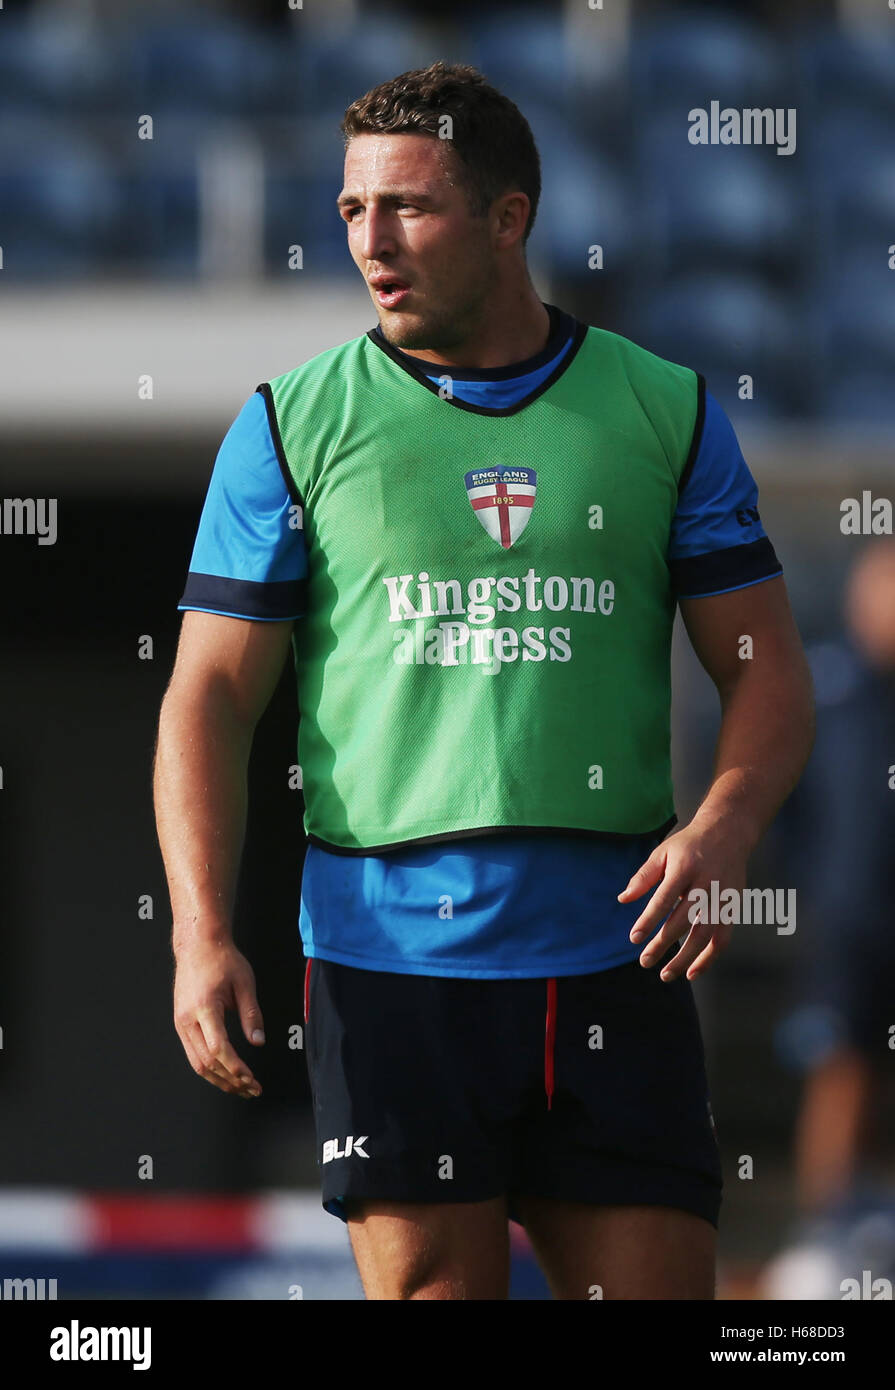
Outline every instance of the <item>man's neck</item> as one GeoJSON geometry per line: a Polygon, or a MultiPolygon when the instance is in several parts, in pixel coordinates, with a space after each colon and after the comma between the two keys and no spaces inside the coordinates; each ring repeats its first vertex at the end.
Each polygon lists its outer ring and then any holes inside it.
{"type": "Polygon", "coordinates": [[[392,344],[418,361],[441,367],[470,368],[478,370],[497,369],[534,357],[546,347],[550,337],[551,325],[549,311],[537,296],[533,302],[527,299],[515,312],[511,310],[505,318],[497,311],[490,311],[484,318],[481,329],[456,346],[446,350],[405,348],[399,343],[392,344]]]}

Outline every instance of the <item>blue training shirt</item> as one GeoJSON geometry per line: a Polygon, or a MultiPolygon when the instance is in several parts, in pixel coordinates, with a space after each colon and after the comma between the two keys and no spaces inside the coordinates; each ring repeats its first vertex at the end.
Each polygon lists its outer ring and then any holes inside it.
{"type": "MultiPolygon", "coordinates": [[[[621,905],[616,898],[659,841],[658,836],[630,836],[609,842],[514,832],[404,848],[382,855],[343,856],[309,843],[303,870],[299,924],[305,955],[366,969],[425,975],[482,978],[550,977],[599,971],[637,959],[644,948],[628,941],[630,929],[647,901],[621,905]]],[[[270,433],[263,397],[256,392],[245,404],[223,440],[214,465],[179,607],[262,621],[297,619],[301,616],[301,582],[308,569],[302,530],[290,526],[291,503],[270,433]]],[[[700,444],[674,516],[667,560],[677,598],[706,596],[756,584],[783,572],[759,519],[757,489],[726,414],[708,392],[700,444]]],[[[436,383],[449,374],[454,395],[477,405],[506,407],[531,392],[569,349],[575,321],[549,304],[551,331],[545,349],[527,361],[498,369],[434,368],[426,373],[436,383]]],[[[431,365],[407,355],[417,368],[431,365]]]]}

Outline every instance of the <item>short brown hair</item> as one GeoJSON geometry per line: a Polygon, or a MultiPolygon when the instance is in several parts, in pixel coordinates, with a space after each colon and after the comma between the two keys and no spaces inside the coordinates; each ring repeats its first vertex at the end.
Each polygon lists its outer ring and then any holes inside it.
{"type": "Polygon", "coordinates": [[[439,138],[441,120],[446,114],[452,118],[452,146],[460,161],[472,216],[484,216],[494,199],[511,190],[524,191],[531,203],[523,241],[527,241],[534,223],[541,190],[540,157],[528,122],[513,102],[489,84],[478,70],[466,64],[446,64],[440,59],[424,69],[411,70],[376,86],[349,105],[340,126],[346,146],[355,135],[417,133],[439,138]]]}

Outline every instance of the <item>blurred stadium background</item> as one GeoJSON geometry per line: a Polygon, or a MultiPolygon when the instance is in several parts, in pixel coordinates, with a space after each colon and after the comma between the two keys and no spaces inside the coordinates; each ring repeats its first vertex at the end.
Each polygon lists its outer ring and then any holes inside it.
{"type": "MultiPolygon", "coordinates": [[[[371,327],[376,316],[347,253],[334,201],[341,184],[340,118],[348,102],[382,79],[440,58],[474,63],[522,107],[540,147],[545,185],[529,258],[541,296],[703,373],[732,418],[761,491],[763,521],[781,556],[799,623],[814,660],[821,709],[842,696],[842,585],[861,541],[839,531],[843,497],[892,496],[895,373],[895,12],[880,3],[557,4],[214,3],[11,2],[0,11],[0,447],[4,497],[58,497],[58,541],[0,535],[5,614],[2,880],[6,929],[0,995],[0,1277],[57,1278],[59,1297],[361,1297],[343,1226],[320,1210],[304,1053],[289,1048],[289,1028],[301,1020],[302,963],[296,922],[302,856],[301,803],[285,779],[293,753],[294,700],[289,670],[259,729],[251,766],[251,816],[240,885],[237,938],[255,967],[269,1043],[256,1063],[265,1099],[247,1108],[201,1084],[189,1070],[171,1025],[168,904],[152,819],[150,773],[155,721],[178,637],[177,604],[215,448],[255,384],[371,327]],[[797,109],[797,151],[689,145],[687,112],[717,99],[725,106],[797,109]],[[589,269],[587,247],[603,247],[603,268],[589,269]],[[739,399],[741,374],[754,378],[754,398],[739,399]]],[[[793,937],[746,926],[698,990],[727,1187],[721,1234],[720,1297],[839,1297],[839,1279],[867,1267],[894,1276],[892,1087],[879,1093],[876,1147],[868,1146],[844,1215],[807,1226],[796,1202],[792,1143],[803,1075],[824,1044],[793,1009],[814,920],[806,907],[793,937]],[[754,1177],[738,1178],[741,1155],[753,1157],[754,1177]]],[[[675,655],[678,814],[691,811],[708,775],[717,720],[715,692],[682,643],[675,655]]],[[[800,884],[807,822],[797,799],[776,822],[753,866],[753,883],[800,884]]],[[[521,1233],[514,1228],[514,1297],[546,1296],[521,1233]]]]}

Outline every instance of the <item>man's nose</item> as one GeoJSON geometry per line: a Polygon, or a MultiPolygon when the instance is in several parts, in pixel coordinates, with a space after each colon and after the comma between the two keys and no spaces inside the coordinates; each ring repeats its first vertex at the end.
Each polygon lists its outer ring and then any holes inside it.
{"type": "Polygon", "coordinates": [[[384,253],[394,252],[394,238],[391,231],[388,214],[377,208],[368,208],[365,213],[362,244],[362,255],[366,260],[375,261],[384,253]]]}

